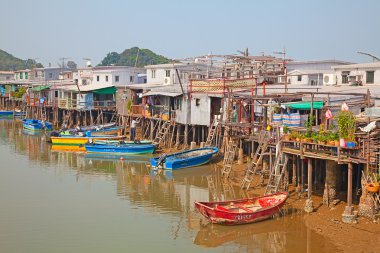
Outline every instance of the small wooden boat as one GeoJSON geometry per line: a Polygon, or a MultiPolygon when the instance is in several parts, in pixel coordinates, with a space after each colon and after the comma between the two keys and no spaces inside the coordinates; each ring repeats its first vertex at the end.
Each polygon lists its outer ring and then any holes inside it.
{"type": "Polygon", "coordinates": [[[52,123],[40,120],[32,119],[22,119],[23,127],[25,129],[30,131],[34,131],[51,130],[52,128],[52,123]]]}
{"type": "Polygon", "coordinates": [[[140,154],[151,154],[155,151],[155,146],[152,144],[125,144],[121,143],[117,144],[107,144],[91,143],[87,143],[89,144],[85,144],[86,151],[90,153],[95,153],[116,154],[131,154],[135,155],[140,154]]]}
{"type": "Polygon", "coordinates": [[[152,141],[148,140],[142,140],[128,141],[122,140],[124,141],[114,140],[95,140],[94,143],[99,144],[152,144],[152,141]]]}
{"type": "Polygon", "coordinates": [[[284,204],[288,196],[287,192],[280,192],[275,194],[246,199],[218,202],[195,202],[195,206],[200,213],[210,221],[214,223],[230,225],[243,224],[251,223],[267,219],[280,211],[280,209],[284,204]]]}
{"type": "Polygon", "coordinates": [[[125,138],[124,136],[97,136],[91,137],[69,136],[51,136],[50,139],[53,145],[52,148],[54,150],[60,150],[81,151],[85,151],[85,144],[89,142],[93,142],[99,140],[121,140],[125,138]]]}
{"type": "Polygon", "coordinates": [[[150,161],[153,168],[160,168],[173,170],[180,169],[202,165],[208,163],[213,155],[217,153],[220,149],[213,147],[204,147],[206,148],[201,148],[175,153],[168,155],[164,154],[160,157],[156,157],[151,159],[150,161]]]}
{"type": "Polygon", "coordinates": [[[63,131],[59,133],[61,136],[65,135],[69,136],[70,135],[74,136],[80,134],[84,135],[88,135],[89,132],[91,136],[95,136],[114,135],[118,135],[120,132],[122,128],[121,126],[110,126],[100,125],[96,127],[79,127],[75,129],[71,129],[63,131]]]}
{"type": "Polygon", "coordinates": [[[14,113],[13,111],[8,111],[0,110],[0,118],[12,118],[14,113]]]}

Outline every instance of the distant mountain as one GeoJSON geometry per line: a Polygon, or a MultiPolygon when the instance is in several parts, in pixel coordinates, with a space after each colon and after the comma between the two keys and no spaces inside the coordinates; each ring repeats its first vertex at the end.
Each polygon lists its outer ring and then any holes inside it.
{"type": "Polygon", "coordinates": [[[164,64],[174,61],[163,56],[155,54],[155,53],[148,49],[140,49],[137,47],[133,47],[125,50],[121,53],[113,52],[107,54],[107,55],[98,66],[107,66],[111,65],[122,66],[129,66],[134,67],[136,62],[136,67],[143,67],[147,65],[164,64]],[[137,63],[136,61],[137,58],[137,63]]]}
{"type": "Polygon", "coordinates": [[[36,63],[36,61],[31,59],[25,60],[20,59],[0,49],[0,70],[17,70],[29,68],[30,69],[34,67],[42,67],[44,66],[40,63],[36,63]]]}

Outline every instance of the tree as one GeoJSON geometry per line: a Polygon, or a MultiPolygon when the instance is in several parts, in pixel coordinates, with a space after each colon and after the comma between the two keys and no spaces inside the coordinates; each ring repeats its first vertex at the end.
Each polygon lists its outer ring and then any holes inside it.
{"type": "Polygon", "coordinates": [[[113,64],[116,65],[118,64],[116,63],[118,63],[120,59],[120,55],[116,52],[110,52],[112,53],[108,53],[107,55],[102,61],[100,65],[104,66],[108,66],[113,64]]]}
{"type": "Polygon", "coordinates": [[[73,61],[68,61],[67,63],[67,67],[72,70],[76,70],[77,68],[77,64],[73,61]]]}

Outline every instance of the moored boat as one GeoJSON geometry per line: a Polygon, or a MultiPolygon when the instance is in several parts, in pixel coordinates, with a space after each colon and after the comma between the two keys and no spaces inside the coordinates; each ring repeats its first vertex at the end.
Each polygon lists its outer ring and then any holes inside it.
{"type": "Polygon", "coordinates": [[[11,111],[8,111],[0,110],[0,118],[11,118],[13,117],[13,113],[15,112],[11,111]]]}
{"type": "Polygon", "coordinates": [[[204,147],[206,148],[201,148],[189,150],[168,155],[164,154],[160,157],[156,157],[151,159],[150,161],[153,168],[160,168],[173,170],[180,169],[202,165],[208,163],[214,154],[216,154],[220,149],[213,147],[204,147]]]}
{"type": "Polygon", "coordinates": [[[125,144],[121,143],[115,144],[107,144],[91,143],[87,143],[89,144],[85,144],[86,151],[92,153],[118,154],[131,154],[135,155],[140,154],[151,154],[155,151],[155,146],[152,144],[125,144]]]}
{"type": "Polygon", "coordinates": [[[89,142],[93,142],[99,140],[121,140],[126,137],[122,136],[93,136],[89,137],[73,136],[51,136],[50,138],[53,145],[52,148],[54,150],[60,150],[81,151],[85,151],[85,144],[89,142]]]}
{"type": "Polygon", "coordinates": [[[198,211],[211,222],[214,223],[229,225],[244,224],[256,222],[267,219],[278,213],[289,195],[285,192],[280,192],[271,195],[255,197],[256,198],[243,199],[218,202],[195,202],[195,206],[198,211]]]}
{"type": "Polygon", "coordinates": [[[63,131],[62,130],[59,134],[63,136],[64,135],[76,135],[80,134],[89,133],[93,136],[115,135],[119,134],[122,128],[121,126],[116,126],[113,124],[108,124],[106,125],[102,125],[87,127],[80,127],[63,131]]]}
{"type": "Polygon", "coordinates": [[[34,131],[51,130],[52,128],[52,123],[46,121],[33,119],[22,119],[23,127],[25,129],[30,131],[34,131]]]}

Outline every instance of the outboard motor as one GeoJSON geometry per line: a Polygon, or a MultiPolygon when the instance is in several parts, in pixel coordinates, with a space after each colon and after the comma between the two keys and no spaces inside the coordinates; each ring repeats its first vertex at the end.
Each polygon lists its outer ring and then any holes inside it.
{"type": "Polygon", "coordinates": [[[60,135],[61,134],[57,131],[53,131],[50,133],[50,137],[59,137],[60,135]]]}
{"type": "Polygon", "coordinates": [[[161,155],[158,159],[156,167],[157,168],[163,165],[165,162],[168,155],[165,153],[161,155]]]}

